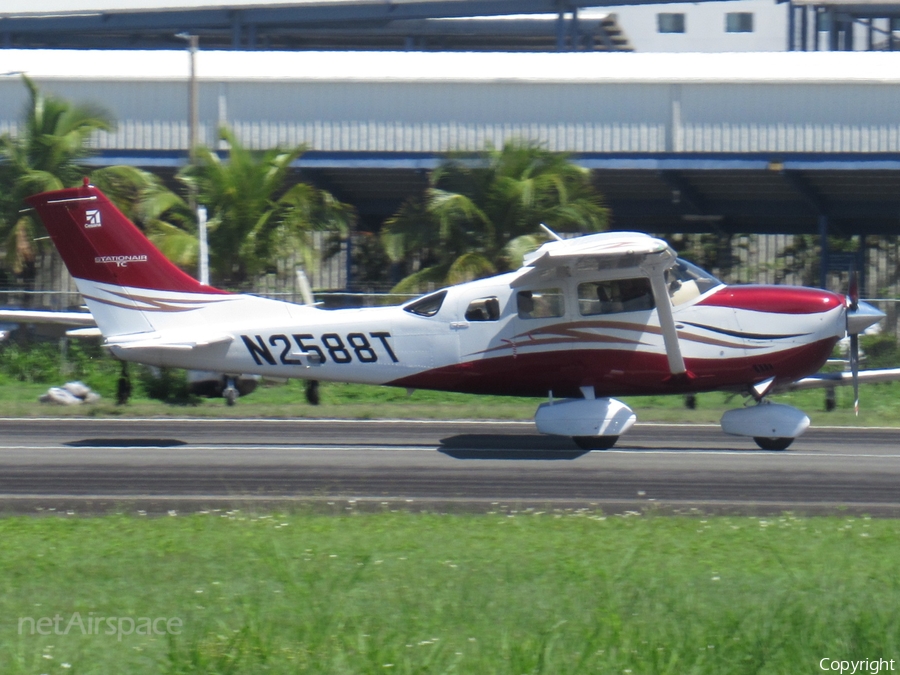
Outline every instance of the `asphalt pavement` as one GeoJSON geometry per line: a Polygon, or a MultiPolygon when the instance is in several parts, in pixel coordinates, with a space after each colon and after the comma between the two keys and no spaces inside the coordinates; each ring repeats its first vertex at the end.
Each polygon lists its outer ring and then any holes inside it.
{"type": "Polygon", "coordinates": [[[396,420],[362,421],[333,420],[81,419],[0,419],[0,513],[33,513],[56,509],[76,512],[194,510],[255,505],[259,508],[303,506],[334,510],[353,508],[394,508],[456,511],[530,508],[597,508],[612,512],[631,510],[671,513],[866,513],[878,516],[900,516],[900,429],[813,428],[784,452],[763,452],[749,439],[727,436],[715,425],[636,425],[612,450],[584,452],[566,438],[537,435],[532,423],[476,421],[443,422],[396,420]]]}

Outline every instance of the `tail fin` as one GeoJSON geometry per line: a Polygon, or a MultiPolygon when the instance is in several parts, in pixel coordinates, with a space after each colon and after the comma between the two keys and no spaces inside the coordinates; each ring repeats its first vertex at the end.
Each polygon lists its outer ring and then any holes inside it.
{"type": "Polygon", "coordinates": [[[149,332],[157,329],[163,314],[186,311],[208,303],[227,293],[201,284],[174,265],[116,208],[100,190],[86,182],[80,187],[42,193],[28,198],[27,202],[36,209],[69,271],[74,278],[104,336],[149,332]]]}

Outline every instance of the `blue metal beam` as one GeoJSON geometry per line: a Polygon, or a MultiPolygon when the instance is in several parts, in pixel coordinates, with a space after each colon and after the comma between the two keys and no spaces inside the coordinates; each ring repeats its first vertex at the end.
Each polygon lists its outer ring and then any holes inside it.
{"type": "MultiPolygon", "coordinates": [[[[837,153],[776,155],[747,153],[647,153],[643,154],[593,153],[570,155],[571,161],[584,168],[610,170],[681,171],[709,171],[738,170],[761,171],[900,171],[900,153],[837,153]]],[[[385,169],[434,169],[446,156],[442,153],[390,152],[335,152],[309,151],[294,163],[297,168],[385,169]]],[[[101,166],[117,163],[151,166],[179,166],[186,162],[186,151],[103,150],[89,160],[90,165],[101,166]]]]}
{"type": "MultiPolygon", "coordinates": [[[[769,201],[757,199],[719,199],[707,201],[707,216],[720,216],[724,219],[738,218],[816,223],[819,217],[802,201],[769,201]]],[[[894,234],[898,234],[897,215],[900,204],[896,199],[890,201],[833,203],[830,208],[829,220],[835,222],[843,220],[858,223],[875,220],[894,223],[894,234]]],[[[685,214],[668,201],[630,200],[607,199],[618,222],[630,219],[681,219],[690,223],[692,214],[685,214]]]]}
{"type": "Polygon", "coordinates": [[[376,25],[401,20],[482,16],[499,16],[515,14],[559,14],[561,10],[572,11],[585,7],[667,3],[681,0],[634,0],[565,0],[564,5],[555,0],[477,0],[462,2],[457,0],[427,1],[419,2],[391,3],[351,2],[273,7],[242,6],[237,3],[230,7],[201,9],[85,13],[81,12],[64,15],[57,13],[45,17],[0,15],[0,32],[35,33],[86,31],[111,32],[127,30],[145,30],[178,31],[211,29],[232,30],[236,25],[325,27],[355,24],[361,27],[367,24],[376,25]]]}

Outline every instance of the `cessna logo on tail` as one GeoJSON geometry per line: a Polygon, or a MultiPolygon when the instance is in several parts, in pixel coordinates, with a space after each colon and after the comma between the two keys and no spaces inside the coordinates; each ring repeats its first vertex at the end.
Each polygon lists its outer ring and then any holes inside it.
{"type": "Polygon", "coordinates": [[[147,262],[147,255],[119,255],[117,256],[99,256],[95,258],[95,263],[100,264],[107,264],[114,263],[119,267],[125,267],[132,262],[147,262]]]}
{"type": "Polygon", "coordinates": [[[85,228],[87,229],[101,227],[102,224],[100,211],[95,209],[90,209],[85,211],[85,228]]]}

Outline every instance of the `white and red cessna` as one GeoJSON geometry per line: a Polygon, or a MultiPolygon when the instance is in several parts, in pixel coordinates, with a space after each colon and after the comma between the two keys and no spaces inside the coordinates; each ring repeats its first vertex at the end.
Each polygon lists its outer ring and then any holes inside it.
{"type": "Polygon", "coordinates": [[[836,342],[848,333],[854,336],[883,316],[874,308],[821,289],[769,286],[728,286],[678,257],[665,241],[639,233],[613,232],[547,242],[527,257],[519,270],[433,292],[401,306],[331,311],[219,290],[202,285],[169,262],[99,190],[85,182],[85,186],[36,195],[27,200],[37,210],[92,313],[110,351],[119,359],[160,366],[316,380],[355,382],[471,393],[550,397],[536,412],[535,423],[541,433],[571,436],[581,448],[610,448],[636,421],[632,410],[612,396],[689,393],[720,390],[748,393],[759,404],[726,412],[721,423],[725,433],[753,437],[763,449],[784,449],[809,426],[808,416],[793,407],[768,403],[765,396],[780,389],[839,385],[865,379],[897,379],[898,371],[869,371],[848,377],[843,374],[813,376],[828,359],[836,342]]]}

